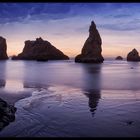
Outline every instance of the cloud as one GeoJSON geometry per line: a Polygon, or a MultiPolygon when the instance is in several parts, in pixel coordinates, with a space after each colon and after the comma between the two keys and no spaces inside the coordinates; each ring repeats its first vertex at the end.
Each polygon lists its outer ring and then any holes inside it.
{"type": "Polygon", "coordinates": [[[101,25],[98,25],[100,28],[112,30],[119,31],[125,31],[138,30],[136,29],[140,28],[140,25],[139,27],[137,26],[130,25],[126,24],[105,24],[101,25]]]}
{"type": "Polygon", "coordinates": [[[112,17],[117,18],[124,18],[132,16],[129,14],[117,14],[119,15],[115,15],[112,17]]]}
{"type": "Polygon", "coordinates": [[[51,20],[56,20],[68,18],[76,16],[83,16],[96,15],[100,15],[101,17],[101,13],[104,13],[104,15],[109,14],[112,9],[109,7],[114,7],[114,5],[113,4],[97,3],[3,3],[1,4],[0,5],[0,23],[3,24],[9,22],[24,22],[30,20],[46,20],[44,21],[51,20]]]}
{"type": "Polygon", "coordinates": [[[53,19],[54,20],[61,19],[69,17],[75,16],[72,9],[71,8],[72,4],[50,3],[16,3],[4,3],[0,4],[0,23],[3,24],[9,22],[24,22],[30,20],[49,20],[53,19]]]}
{"type": "Polygon", "coordinates": [[[0,6],[0,24],[4,24],[8,22],[22,22],[26,23],[26,22],[39,20],[47,22],[47,21],[52,20],[59,20],[63,19],[68,18],[79,16],[84,17],[101,17],[107,21],[109,17],[112,21],[114,17],[114,19],[119,19],[128,18],[134,15],[135,11],[140,12],[139,7],[139,5],[135,4],[117,3],[1,3],[0,6]]]}

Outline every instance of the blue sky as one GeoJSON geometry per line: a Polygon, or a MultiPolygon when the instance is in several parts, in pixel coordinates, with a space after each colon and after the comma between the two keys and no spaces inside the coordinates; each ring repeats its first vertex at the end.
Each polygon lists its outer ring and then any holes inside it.
{"type": "Polygon", "coordinates": [[[88,29],[90,24],[92,20],[94,20],[102,38],[103,44],[102,43],[103,52],[102,52],[105,57],[116,57],[116,55],[121,55],[125,58],[129,51],[135,47],[139,52],[140,50],[140,3],[0,3],[0,35],[7,39],[8,49],[8,55],[17,54],[21,52],[24,46],[24,40],[34,40],[38,37],[41,36],[44,40],[48,40],[50,42],[56,47],[61,50],[66,54],[71,57],[75,56],[80,53],[84,43],[88,36],[88,29]]]}

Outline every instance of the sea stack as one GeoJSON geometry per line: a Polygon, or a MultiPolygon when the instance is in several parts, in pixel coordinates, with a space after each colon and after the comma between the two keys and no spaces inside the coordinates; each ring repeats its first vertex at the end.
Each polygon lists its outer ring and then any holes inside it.
{"type": "Polygon", "coordinates": [[[117,56],[115,60],[123,60],[123,57],[121,56],[117,56]]]}
{"type": "Polygon", "coordinates": [[[36,40],[34,41],[29,41],[31,40],[25,41],[25,45],[23,50],[22,53],[18,54],[18,56],[13,56],[12,59],[15,60],[35,60],[39,61],[56,60],[65,60],[70,58],[64,54],[59,50],[53,46],[50,42],[44,40],[40,37],[41,38],[36,38],[36,40]]]}
{"type": "Polygon", "coordinates": [[[82,49],[81,54],[77,55],[75,58],[75,62],[82,63],[101,63],[105,60],[104,59],[101,53],[102,51],[101,44],[102,46],[102,41],[99,33],[97,29],[96,30],[96,26],[94,22],[95,21],[92,21],[89,29],[89,36],[86,41],[82,49]]]}
{"type": "Polygon", "coordinates": [[[7,48],[6,39],[0,36],[0,60],[4,60],[8,59],[7,52],[7,48]]]}
{"type": "Polygon", "coordinates": [[[135,48],[130,52],[128,53],[127,57],[127,61],[140,61],[140,57],[138,52],[135,48]]]}

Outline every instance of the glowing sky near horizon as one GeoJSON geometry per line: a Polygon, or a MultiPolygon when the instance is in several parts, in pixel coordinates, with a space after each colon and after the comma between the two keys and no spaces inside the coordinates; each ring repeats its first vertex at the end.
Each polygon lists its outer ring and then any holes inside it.
{"type": "Polygon", "coordinates": [[[34,40],[38,37],[42,37],[44,40],[48,40],[50,43],[70,57],[74,57],[81,52],[83,45],[89,34],[88,31],[90,24],[93,19],[96,24],[97,28],[101,36],[103,44],[102,45],[102,53],[104,57],[115,57],[119,55],[126,57],[128,52],[135,48],[140,52],[140,3],[0,3],[0,35],[7,39],[7,47],[8,55],[18,54],[23,50],[25,40],[34,40]]]}

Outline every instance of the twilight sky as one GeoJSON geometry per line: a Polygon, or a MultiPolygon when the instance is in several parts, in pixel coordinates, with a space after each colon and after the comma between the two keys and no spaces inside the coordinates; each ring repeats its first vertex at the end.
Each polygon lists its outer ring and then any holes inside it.
{"type": "Polygon", "coordinates": [[[83,45],[89,34],[88,31],[90,24],[93,19],[96,24],[97,28],[101,36],[103,44],[102,45],[103,52],[102,53],[104,57],[115,57],[118,55],[126,56],[128,52],[135,48],[140,52],[140,3],[0,3],[0,36],[6,37],[8,47],[7,50],[9,55],[17,54],[21,52],[24,46],[24,40],[34,40],[38,37],[42,37],[44,40],[48,40],[50,43],[70,57],[74,57],[81,52],[83,45]]]}

